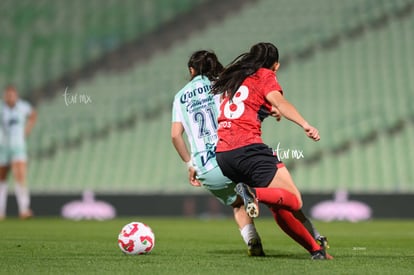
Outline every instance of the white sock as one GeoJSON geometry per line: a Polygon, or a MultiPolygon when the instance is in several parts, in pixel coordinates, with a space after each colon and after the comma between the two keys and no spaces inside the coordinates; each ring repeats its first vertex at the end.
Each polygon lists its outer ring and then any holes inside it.
{"type": "Polygon", "coordinates": [[[15,186],[15,193],[19,211],[20,214],[24,213],[30,210],[30,197],[29,192],[27,186],[22,184],[16,183],[15,186]]]}
{"type": "Polygon", "coordinates": [[[0,181],[0,217],[5,217],[6,215],[7,197],[7,187],[8,189],[7,182],[5,181],[0,181]]]}
{"type": "Polygon", "coordinates": [[[243,239],[246,244],[247,246],[250,239],[256,238],[260,240],[260,238],[257,232],[254,224],[246,224],[240,231],[241,235],[243,239]]]}

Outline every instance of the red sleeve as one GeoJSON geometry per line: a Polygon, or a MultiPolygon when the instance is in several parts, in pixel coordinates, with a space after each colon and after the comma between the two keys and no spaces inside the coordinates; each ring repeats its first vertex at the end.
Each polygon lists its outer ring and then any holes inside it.
{"type": "Polygon", "coordinates": [[[282,95],[283,93],[283,92],[282,88],[278,82],[277,78],[273,71],[269,70],[265,70],[267,71],[262,71],[264,72],[262,78],[263,79],[262,86],[263,95],[266,97],[268,93],[274,91],[279,91],[282,95]]]}

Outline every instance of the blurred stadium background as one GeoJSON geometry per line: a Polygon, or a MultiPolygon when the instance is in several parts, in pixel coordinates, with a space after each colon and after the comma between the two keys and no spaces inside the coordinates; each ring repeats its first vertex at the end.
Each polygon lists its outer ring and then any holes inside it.
{"type": "MultiPolygon", "coordinates": [[[[185,169],[170,142],[170,117],[173,96],[188,80],[186,63],[190,54],[197,49],[213,49],[225,65],[257,41],[270,41],[278,46],[281,56],[281,67],[278,77],[288,99],[320,129],[322,139],[318,144],[306,139],[300,129],[291,123],[267,120],[264,126],[264,140],[275,148],[303,151],[303,159],[285,159],[300,189],[311,199],[316,195],[330,197],[335,190],[344,189],[357,196],[368,196],[381,205],[388,195],[399,201],[405,196],[414,194],[414,175],[412,167],[414,160],[414,0],[317,0],[311,1],[289,0],[72,0],[1,0],[0,5],[0,84],[13,83],[19,88],[21,95],[35,105],[39,115],[37,125],[29,141],[30,164],[28,181],[33,195],[33,209],[40,215],[89,189],[109,200],[137,203],[139,196],[150,198],[161,194],[167,204],[173,196],[181,198],[207,195],[204,190],[191,187],[187,182],[185,169]],[[65,94],[78,101],[65,102],[65,94]],[[88,97],[90,102],[81,102],[88,97]]],[[[194,201],[185,201],[191,206],[194,201]]]]}

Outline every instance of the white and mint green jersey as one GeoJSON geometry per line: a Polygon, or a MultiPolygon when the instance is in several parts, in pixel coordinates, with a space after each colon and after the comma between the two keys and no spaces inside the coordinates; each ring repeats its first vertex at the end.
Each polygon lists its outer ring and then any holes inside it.
{"type": "Polygon", "coordinates": [[[25,128],[26,122],[28,117],[32,111],[31,105],[27,102],[22,100],[18,100],[13,108],[10,107],[3,102],[0,105],[0,121],[1,125],[0,130],[0,145],[7,146],[25,146],[25,128]]]}
{"type": "Polygon", "coordinates": [[[190,145],[193,164],[196,166],[197,174],[200,175],[204,174],[218,166],[215,156],[215,149],[218,138],[217,133],[217,120],[219,109],[219,96],[214,96],[210,94],[211,86],[211,82],[207,77],[198,75],[194,78],[182,89],[175,95],[172,113],[172,122],[181,122],[184,128],[190,145]]]}

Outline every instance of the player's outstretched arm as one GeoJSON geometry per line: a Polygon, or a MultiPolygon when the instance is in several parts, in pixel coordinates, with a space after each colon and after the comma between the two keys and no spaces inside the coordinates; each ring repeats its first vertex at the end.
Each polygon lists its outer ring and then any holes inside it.
{"type": "Polygon", "coordinates": [[[289,101],[284,98],[282,94],[278,91],[274,91],[267,94],[266,99],[285,117],[289,120],[297,124],[304,129],[305,132],[308,137],[316,141],[320,140],[319,133],[317,129],[309,124],[289,101]]]}

